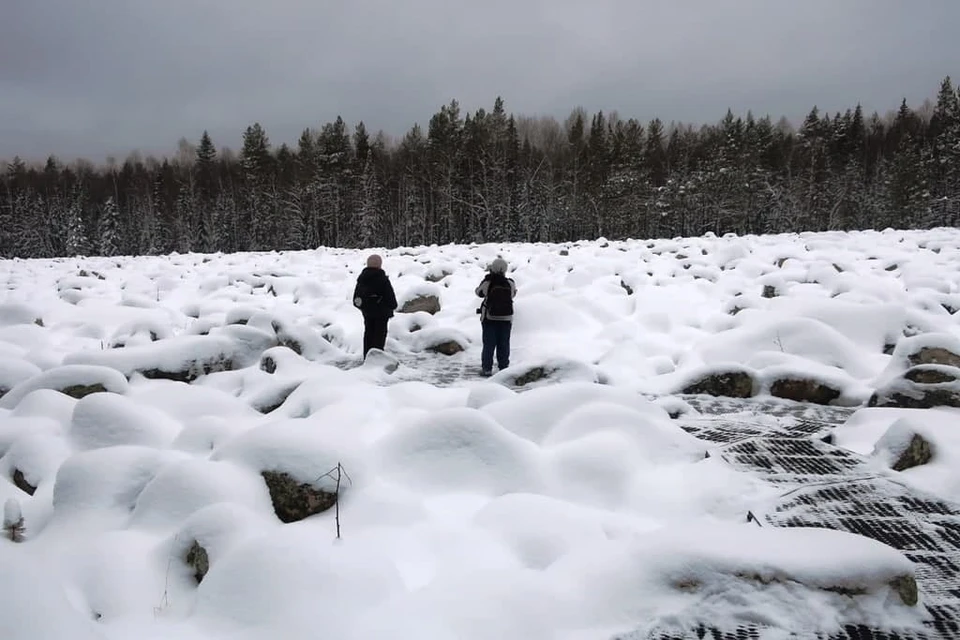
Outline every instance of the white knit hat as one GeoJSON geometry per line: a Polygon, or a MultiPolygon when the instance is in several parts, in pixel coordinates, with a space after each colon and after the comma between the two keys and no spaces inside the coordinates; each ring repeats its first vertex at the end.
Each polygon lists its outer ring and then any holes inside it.
{"type": "Polygon", "coordinates": [[[508,268],[508,264],[503,258],[499,257],[490,263],[488,269],[491,273],[498,274],[505,274],[508,268]]]}

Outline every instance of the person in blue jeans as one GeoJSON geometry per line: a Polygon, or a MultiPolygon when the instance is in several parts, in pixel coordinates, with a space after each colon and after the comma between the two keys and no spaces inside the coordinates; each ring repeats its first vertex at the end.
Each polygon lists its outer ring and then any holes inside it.
{"type": "Polygon", "coordinates": [[[510,353],[510,340],[513,316],[513,302],[517,289],[514,280],[506,276],[508,265],[504,259],[498,257],[488,266],[488,272],[475,291],[476,295],[484,299],[478,311],[481,317],[482,335],[481,374],[486,377],[492,376],[493,359],[495,354],[499,370],[509,367],[510,353]]]}

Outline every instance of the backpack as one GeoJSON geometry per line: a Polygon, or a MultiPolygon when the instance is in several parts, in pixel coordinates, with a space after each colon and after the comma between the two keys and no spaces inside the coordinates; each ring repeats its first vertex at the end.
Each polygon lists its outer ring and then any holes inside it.
{"type": "Polygon", "coordinates": [[[357,295],[353,301],[354,306],[364,312],[369,312],[378,308],[382,302],[382,296],[371,290],[366,286],[360,285],[357,290],[357,295]]]}
{"type": "Polygon", "coordinates": [[[513,316],[513,298],[511,285],[507,279],[502,276],[498,278],[491,278],[489,282],[486,298],[486,308],[488,316],[497,317],[513,316]]]}

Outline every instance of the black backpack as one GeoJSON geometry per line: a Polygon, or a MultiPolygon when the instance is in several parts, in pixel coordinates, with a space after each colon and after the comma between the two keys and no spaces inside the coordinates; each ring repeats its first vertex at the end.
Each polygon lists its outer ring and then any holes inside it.
{"type": "Polygon", "coordinates": [[[512,289],[509,281],[504,276],[494,277],[489,280],[486,298],[486,308],[488,316],[500,317],[513,316],[513,302],[512,289]]]}
{"type": "Polygon", "coordinates": [[[368,285],[360,284],[357,288],[357,296],[354,300],[354,306],[364,312],[372,312],[378,309],[382,304],[382,296],[368,285]]]}

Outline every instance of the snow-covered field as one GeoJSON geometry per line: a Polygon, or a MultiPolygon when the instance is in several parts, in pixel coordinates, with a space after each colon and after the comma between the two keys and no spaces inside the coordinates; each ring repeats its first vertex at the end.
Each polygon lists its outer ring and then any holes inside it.
{"type": "Polygon", "coordinates": [[[960,354],[960,230],[897,231],[534,245],[449,246],[382,251],[400,302],[436,295],[441,310],[398,314],[391,322],[386,352],[361,363],[361,318],[349,300],[366,252],[324,249],[300,253],[8,261],[0,263],[0,495],[8,533],[24,541],[0,540],[0,639],[229,639],[282,638],[553,639],[608,638],[694,611],[711,623],[753,619],[780,629],[832,629],[846,621],[903,626],[920,624],[924,608],[905,603],[893,586],[915,570],[901,552],[863,537],[821,529],[757,527],[743,515],[777,497],[778,488],[729,467],[670,417],[684,401],[670,396],[738,378],[741,395],[785,397],[800,391],[835,405],[861,407],[836,434],[837,444],[874,457],[877,470],[948,500],[960,500],[960,440],[955,409],[866,408],[873,395],[903,391],[907,370],[940,377],[928,386],[945,395],[957,392],[953,361],[915,362],[917,352],[960,354]],[[507,258],[518,287],[511,367],[488,380],[478,379],[480,330],[473,289],[497,254],[507,258]],[[889,469],[915,432],[935,446],[930,463],[898,473],[889,469]]]}

